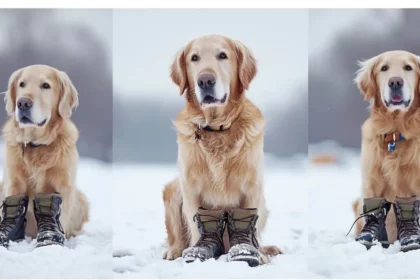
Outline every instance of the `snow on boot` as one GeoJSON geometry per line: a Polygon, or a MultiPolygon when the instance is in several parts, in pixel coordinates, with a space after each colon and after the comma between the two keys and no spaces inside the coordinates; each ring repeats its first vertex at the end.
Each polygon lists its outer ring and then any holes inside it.
{"type": "Polygon", "coordinates": [[[356,235],[355,240],[356,241],[364,245],[368,249],[372,248],[371,247],[380,243],[385,248],[389,247],[388,238],[386,230],[386,218],[392,204],[383,198],[364,198],[363,214],[358,218],[365,217],[365,224],[362,229],[361,232],[356,235]]]}
{"type": "Polygon", "coordinates": [[[25,239],[26,215],[29,200],[27,196],[16,195],[14,196],[10,196],[5,199],[2,206],[3,208],[3,219],[0,224],[0,246],[8,247],[9,241],[19,241],[25,239]]]}
{"type": "Polygon", "coordinates": [[[259,265],[260,261],[259,246],[256,236],[256,222],[258,218],[256,207],[251,209],[233,209],[228,214],[228,220],[227,224],[229,237],[230,247],[228,254],[228,261],[245,261],[251,267],[259,265]]]}
{"type": "Polygon", "coordinates": [[[420,236],[419,213],[420,201],[417,197],[405,198],[401,198],[397,197],[394,203],[394,208],[396,215],[396,219],[398,231],[398,238],[401,244],[401,252],[407,252],[413,250],[420,249],[420,236]]]}
{"type": "Polygon", "coordinates": [[[34,212],[37,223],[38,228],[37,241],[37,247],[40,247],[50,245],[59,245],[63,246],[65,238],[64,233],[59,220],[60,216],[62,199],[59,193],[53,193],[51,194],[36,194],[34,201],[34,212]]]}
{"type": "Polygon", "coordinates": [[[193,217],[195,222],[196,220],[198,227],[201,236],[197,243],[193,246],[185,249],[182,255],[183,259],[187,262],[192,262],[198,259],[201,261],[204,261],[211,258],[217,258],[224,254],[223,234],[225,230],[225,224],[226,226],[225,217],[225,212],[221,210],[208,210],[200,207],[197,214],[193,217]]]}

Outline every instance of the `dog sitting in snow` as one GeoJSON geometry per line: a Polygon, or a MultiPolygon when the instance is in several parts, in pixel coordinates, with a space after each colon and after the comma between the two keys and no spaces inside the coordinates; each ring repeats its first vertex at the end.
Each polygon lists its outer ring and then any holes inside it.
{"type": "Polygon", "coordinates": [[[67,74],[51,67],[43,65],[33,65],[15,71],[10,77],[6,100],[6,110],[9,117],[3,128],[3,135],[5,143],[5,156],[3,194],[5,198],[3,205],[3,219],[0,224],[0,245],[8,246],[9,241],[16,241],[24,239],[25,234],[37,239],[37,247],[53,244],[63,245],[65,239],[76,234],[88,219],[88,204],[85,196],[76,188],[75,184],[78,155],[76,144],[78,137],[78,131],[70,118],[72,111],[78,104],[78,94],[67,74]]]}
{"type": "Polygon", "coordinates": [[[198,259],[202,261],[228,253],[228,261],[246,261],[251,266],[268,262],[268,256],[278,255],[281,251],[275,246],[265,247],[261,246],[261,234],[266,224],[268,212],[266,208],[263,190],[263,134],[265,126],[264,117],[257,107],[246,98],[245,93],[257,72],[256,61],[248,49],[241,43],[222,36],[210,35],[193,40],[177,54],[171,68],[171,79],[180,87],[180,95],[185,94],[186,106],[179,114],[174,124],[177,130],[179,177],[167,184],[164,190],[165,220],[168,237],[168,249],[164,256],[165,259],[172,260],[181,256],[188,262],[198,259]]]}
{"type": "Polygon", "coordinates": [[[419,202],[420,188],[420,62],[419,57],[411,53],[403,51],[389,51],[381,54],[363,62],[355,80],[366,99],[371,101],[370,116],[362,126],[362,145],[361,152],[363,195],[363,200],[355,202],[353,206],[356,215],[365,217],[364,223],[360,218],[357,226],[356,240],[369,248],[374,245],[382,243],[386,247],[397,239],[401,242],[401,251],[405,252],[420,248],[419,202]]]}

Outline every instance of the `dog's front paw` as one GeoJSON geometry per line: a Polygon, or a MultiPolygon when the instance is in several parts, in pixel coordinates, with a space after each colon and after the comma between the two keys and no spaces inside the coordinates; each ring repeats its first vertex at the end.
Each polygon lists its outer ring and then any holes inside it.
{"type": "Polygon", "coordinates": [[[272,257],[270,256],[275,256],[283,253],[281,251],[277,246],[263,246],[261,248],[260,246],[260,251],[262,254],[272,257]]]}
{"type": "Polygon", "coordinates": [[[283,253],[281,251],[277,246],[264,246],[259,248],[260,256],[260,265],[267,264],[269,261],[269,257],[275,256],[283,253]]]}
{"type": "Polygon", "coordinates": [[[182,248],[170,247],[164,254],[163,259],[168,260],[174,260],[182,256],[183,249],[182,248]]]}
{"type": "Polygon", "coordinates": [[[259,264],[261,265],[268,264],[269,260],[268,256],[265,254],[260,250],[259,253],[260,253],[259,256],[259,264]]]}

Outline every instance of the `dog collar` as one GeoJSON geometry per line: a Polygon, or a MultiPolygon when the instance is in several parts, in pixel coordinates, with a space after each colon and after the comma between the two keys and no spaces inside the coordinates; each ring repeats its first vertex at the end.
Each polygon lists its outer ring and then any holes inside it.
{"type": "Polygon", "coordinates": [[[44,144],[37,144],[33,142],[27,142],[29,143],[24,142],[24,144],[23,142],[21,146],[22,148],[22,155],[24,154],[25,148],[29,147],[30,148],[34,148],[42,146],[48,146],[44,144]]]}
{"type": "Polygon", "coordinates": [[[404,140],[406,140],[400,132],[393,132],[395,133],[388,134],[384,134],[384,141],[388,146],[388,151],[391,152],[395,151],[396,142],[404,140]]]}
{"type": "Polygon", "coordinates": [[[199,124],[196,129],[195,132],[195,140],[200,140],[202,137],[202,131],[204,130],[212,132],[221,132],[228,129],[230,127],[225,128],[222,124],[218,129],[212,128],[212,127],[208,125],[204,126],[202,126],[199,124]]]}

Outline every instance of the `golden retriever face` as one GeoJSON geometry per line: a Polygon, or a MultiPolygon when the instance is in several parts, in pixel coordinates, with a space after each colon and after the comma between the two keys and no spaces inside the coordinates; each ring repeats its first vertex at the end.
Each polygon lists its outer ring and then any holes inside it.
{"type": "Polygon", "coordinates": [[[389,111],[394,111],[399,110],[404,112],[408,110],[413,103],[415,98],[419,98],[418,93],[418,86],[420,69],[419,66],[420,59],[413,54],[403,51],[391,51],[379,55],[368,60],[360,63],[361,68],[358,72],[357,76],[355,80],[358,85],[366,100],[380,99],[382,105],[389,111]]]}
{"type": "Polygon", "coordinates": [[[219,35],[209,35],[191,41],[177,56],[171,67],[171,78],[180,88],[181,96],[186,90],[187,94],[187,100],[191,100],[202,109],[213,107],[222,107],[226,105],[231,97],[238,98],[244,90],[248,89],[250,83],[256,74],[256,62],[249,50],[241,43],[219,35]]]}
{"type": "Polygon", "coordinates": [[[66,73],[45,65],[33,65],[18,70],[13,73],[10,78],[6,100],[6,109],[9,116],[13,116],[21,128],[28,127],[42,127],[47,125],[53,117],[56,117],[58,111],[58,116],[64,118],[70,118],[72,111],[78,104],[78,96],[77,92],[66,73]]]}

